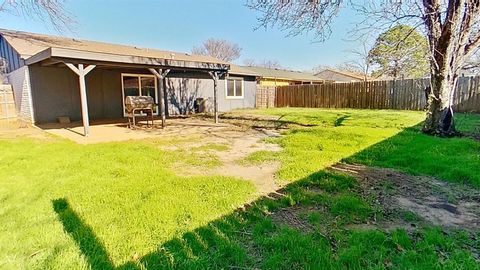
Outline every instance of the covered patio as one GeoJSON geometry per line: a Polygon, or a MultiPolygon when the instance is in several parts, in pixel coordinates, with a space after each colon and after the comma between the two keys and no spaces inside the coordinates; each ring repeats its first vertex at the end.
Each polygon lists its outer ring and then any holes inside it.
{"type": "MultiPolygon", "coordinates": [[[[94,89],[89,89],[91,85],[96,85],[98,80],[88,78],[94,71],[115,73],[115,76],[121,76],[123,86],[124,82],[124,74],[132,73],[138,77],[139,91],[138,95],[142,95],[140,80],[149,75],[155,86],[147,95],[153,96],[158,107],[156,114],[158,118],[154,123],[163,129],[166,125],[166,103],[165,78],[171,73],[195,73],[213,79],[213,99],[214,121],[218,124],[218,106],[217,95],[219,79],[228,72],[230,65],[212,58],[199,57],[186,54],[179,55],[164,53],[160,55],[158,51],[149,54],[148,51],[142,56],[127,53],[121,54],[89,51],[76,49],[51,47],[38,53],[27,59],[26,64],[32,67],[33,72],[37,69],[43,72],[41,68],[54,68],[63,69],[64,75],[67,69],[74,74],[78,84],[79,94],[79,103],[70,106],[79,106],[81,110],[81,123],[70,124],[66,129],[56,124],[38,124],[43,128],[80,142],[94,141],[101,142],[103,138],[114,131],[119,140],[129,139],[135,134],[136,138],[144,136],[148,137],[149,132],[144,132],[143,136],[137,131],[129,130],[122,124],[124,120],[115,120],[113,124],[108,124],[102,119],[95,119],[97,124],[91,124],[91,114],[88,106],[92,104],[88,97],[95,96],[94,89]],[[79,135],[86,137],[93,136],[91,140],[81,140],[75,137],[79,135]],[[122,130],[117,129],[122,126],[122,130]]],[[[109,100],[104,94],[100,94],[101,104],[97,104],[97,108],[108,106],[108,102],[119,102],[117,97],[109,100]]],[[[38,105],[43,106],[41,111],[48,111],[49,107],[45,105],[38,105]]],[[[38,74],[35,80],[44,80],[38,74]]],[[[101,83],[105,84],[102,74],[100,79],[101,83]]],[[[122,100],[127,94],[122,92],[122,100]]],[[[123,104],[123,114],[125,109],[123,104]]],[[[118,117],[118,108],[116,108],[118,117]]]]}

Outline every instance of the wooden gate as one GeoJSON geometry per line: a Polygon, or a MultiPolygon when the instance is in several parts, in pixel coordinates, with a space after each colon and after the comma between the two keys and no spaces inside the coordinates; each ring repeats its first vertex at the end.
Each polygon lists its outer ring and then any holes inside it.
{"type": "Polygon", "coordinates": [[[15,106],[14,98],[12,89],[11,85],[0,85],[0,119],[13,119],[17,118],[17,114],[15,106]]]}
{"type": "Polygon", "coordinates": [[[275,105],[275,95],[276,91],[275,87],[274,87],[257,86],[256,97],[256,108],[267,108],[274,107],[275,105]]]}

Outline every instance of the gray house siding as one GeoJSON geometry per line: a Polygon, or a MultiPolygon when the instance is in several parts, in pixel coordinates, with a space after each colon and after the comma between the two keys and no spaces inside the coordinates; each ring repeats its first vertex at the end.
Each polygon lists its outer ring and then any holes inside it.
{"type": "Polygon", "coordinates": [[[7,41],[0,34],[0,57],[5,59],[7,62],[7,68],[6,73],[9,73],[20,68],[20,67],[24,66],[24,63],[20,56],[15,49],[13,49],[7,41]]]}
{"type": "MultiPolygon", "coordinates": [[[[170,115],[182,114],[193,111],[193,103],[196,98],[204,98],[206,110],[209,112],[213,112],[213,90],[214,86],[213,81],[207,74],[189,73],[171,73],[166,80],[166,85],[168,100],[167,108],[170,115]]],[[[240,99],[228,99],[226,96],[226,86],[224,78],[218,82],[218,111],[223,112],[241,108],[253,108],[255,105],[256,83],[255,77],[229,75],[236,78],[243,78],[244,82],[244,98],[240,99]]]]}
{"type": "MultiPolygon", "coordinates": [[[[65,67],[47,67],[36,65],[29,66],[35,122],[38,123],[56,122],[58,116],[69,116],[73,122],[81,119],[81,111],[78,78],[71,70],[65,67]]],[[[111,69],[113,70],[96,68],[86,76],[88,108],[91,120],[123,118],[122,86],[121,79],[121,73],[138,74],[151,74],[146,71],[136,72],[131,70],[111,69]]],[[[165,81],[167,96],[167,107],[170,115],[181,114],[193,111],[193,103],[196,98],[206,98],[207,111],[213,111],[213,80],[205,73],[198,72],[192,73],[178,73],[171,72],[165,81]]],[[[244,77],[244,99],[226,99],[225,80],[220,80],[218,87],[218,99],[219,111],[227,111],[239,108],[253,108],[255,104],[256,81],[254,77],[244,77]]]]}
{"type": "MultiPolygon", "coordinates": [[[[34,112],[36,123],[56,122],[58,116],[68,116],[74,121],[81,120],[81,112],[79,88],[78,77],[69,68],[52,67],[30,66],[30,72],[34,112]]],[[[88,107],[91,120],[100,119],[118,118],[123,117],[122,110],[122,100],[120,72],[101,69],[95,69],[86,76],[88,107]]]]}

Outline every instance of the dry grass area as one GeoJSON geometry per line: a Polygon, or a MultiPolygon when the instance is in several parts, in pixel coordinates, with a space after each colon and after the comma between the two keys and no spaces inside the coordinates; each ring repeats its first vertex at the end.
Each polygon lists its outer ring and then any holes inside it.
{"type": "Polygon", "coordinates": [[[379,206],[386,218],[383,223],[391,227],[400,227],[405,224],[402,219],[401,215],[409,215],[413,218],[418,217],[435,226],[458,229],[466,229],[474,232],[480,229],[480,191],[461,184],[449,183],[427,176],[415,176],[390,169],[340,163],[330,167],[330,171],[351,176],[359,181],[364,198],[374,198],[373,203],[379,206]]]}
{"type": "Polygon", "coordinates": [[[16,120],[0,120],[0,139],[12,139],[20,137],[24,137],[38,139],[46,139],[50,137],[49,135],[40,129],[33,126],[24,122],[16,120]]]}

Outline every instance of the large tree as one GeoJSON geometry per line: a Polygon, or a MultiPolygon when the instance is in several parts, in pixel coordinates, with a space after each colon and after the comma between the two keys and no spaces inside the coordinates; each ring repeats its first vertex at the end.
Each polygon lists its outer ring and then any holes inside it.
{"type": "MultiPolygon", "coordinates": [[[[359,23],[357,30],[373,30],[379,27],[390,27],[396,24],[408,24],[415,28],[422,25],[428,40],[431,89],[428,101],[428,110],[423,130],[426,134],[451,135],[456,133],[454,124],[452,107],[455,88],[460,70],[464,63],[480,45],[480,0],[366,0],[357,5],[353,0],[347,3],[360,12],[366,15],[363,21],[359,23]]],[[[332,22],[346,3],[341,0],[247,0],[247,6],[260,12],[259,24],[266,27],[277,25],[292,35],[314,30],[319,40],[324,40],[330,36],[332,22]]]]}
{"type": "Polygon", "coordinates": [[[369,54],[371,63],[376,67],[374,74],[375,77],[383,76],[387,76],[394,79],[413,78],[425,76],[429,72],[428,51],[428,46],[426,38],[420,33],[408,25],[397,25],[380,34],[369,54]]]}
{"type": "Polygon", "coordinates": [[[210,38],[203,42],[203,44],[199,47],[194,47],[191,52],[194,54],[211,56],[224,61],[229,62],[233,61],[239,58],[241,53],[242,49],[239,45],[228,41],[227,40],[210,38]]]}
{"type": "Polygon", "coordinates": [[[64,7],[65,0],[0,0],[0,12],[6,12],[18,16],[22,16],[29,19],[38,19],[42,21],[49,21],[56,30],[61,31],[70,27],[74,22],[70,13],[64,7]]]}

